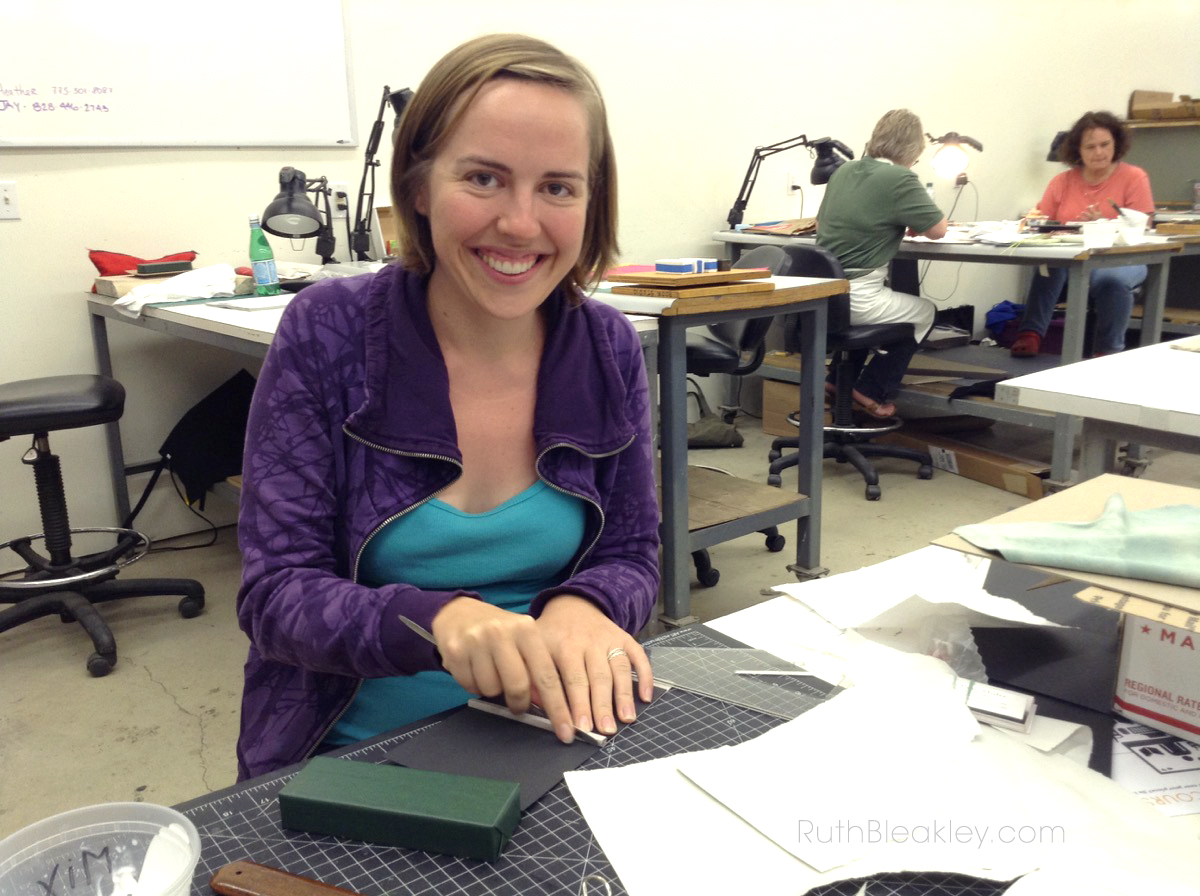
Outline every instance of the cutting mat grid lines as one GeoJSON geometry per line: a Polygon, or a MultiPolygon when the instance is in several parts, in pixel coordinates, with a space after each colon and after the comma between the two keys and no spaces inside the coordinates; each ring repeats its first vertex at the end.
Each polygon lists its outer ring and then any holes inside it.
{"type": "MultiPolygon", "coordinates": [[[[192,884],[191,896],[211,896],[209,881],[213,873],[233,861],[249,860],[339,886],[367,896],[458,896],[536,896],[576,896],[584,877],[597,873],[610,882],[614,896],[626,893],[563,782],[528,809],[499,859],[491,863],[282,830],[276,794],[297,771],[296,767],[256,781],[250,786],[236,786],[177,806],[198,826],[203,849],[192,884]]],[[[667,692],[642,712],[637,723],[625,729],[583,765],[580,769],[615,767],[686,752],[742,743],[782,723],[779,718],[676,688],[667,692]]],[[[869,896],[998,896],[1005,887],[991,883],[942,875],[906,875],[871,880],[869,896]]],[[[700,625],[666,633],[651,644],[713,648],[741,646],[700,625]]],[[[422,729],[382,736],[336,754],[355,759],[379,762],[394,745],[419,734],[422,729]]],[[[845,882],[813,891],[814,896],[857,896],[862,882],[845,882]]]]}

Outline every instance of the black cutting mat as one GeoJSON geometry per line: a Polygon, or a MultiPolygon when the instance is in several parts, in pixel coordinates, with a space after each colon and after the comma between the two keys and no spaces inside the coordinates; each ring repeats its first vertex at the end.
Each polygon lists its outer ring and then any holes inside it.
{"type": "MultiPolygon", "coordinates": [[[[490,863],[282,830],[279,824],[277,793],[299,766],[178,805],[199,829],[203,850],[192,885],[192,896],[210,896],[209,879],[216,870],[235,860],[249,860],[372,896],[416,896],[578,894],[583,878],[597,873],[610,882],[614,896],[626,894],[563,782],[523,814],[519,827],[498,860],[490,863]]],[[[681,690],[671,690],[642,712],[638,722],[616,735],[580,769],[615,767],[690,751],[746,742],[783,722],[777,718],[681,690]]],[[[869,879],[868,896],[998,896],[1006,886],[957,875],[927,874],[885,876],[869,879]]],[[[743,646],[703,626],[689,626],[650,640],[652,644],[702,647],[743,646]]],[[[359,760],[381,762],[390,748],[421,731],[423,726],[410,731],[382,736],[335,754],[359,760]]],[[[863,881],[849,881],[811,891],[822,896],[857,896],[863,881]]],[[[685,861],[703,861],[703,857],[688,856],[687,843],[672,846],[670,853],[685,861]]],[[[664,830],[660,843],[671,843],[671,832],[664,830]]]]}

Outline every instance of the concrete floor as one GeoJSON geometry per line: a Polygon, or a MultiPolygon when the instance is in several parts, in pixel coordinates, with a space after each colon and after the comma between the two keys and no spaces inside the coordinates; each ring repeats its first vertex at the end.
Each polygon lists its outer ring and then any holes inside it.
{"type": "MultiPolygon", "coordinates": [[[[0,838],[43,817],[78,806],[107,801],[144,801],[170,805],[235,782],[234,756],[246,639],[236,625],[234,603],[240,571],[233,529],[223,529],[215,545],[188,551],[156,551],[124,572],[125,577],[177,575],[198,578],[207,588],[207,604],[203,615],[186,621],[178,615],[175,599],[139,599],[105,605],[102,610],[118,641],[119,663],[109,676],[93,680],[84,669],[91,645],[79,628],[49,617],[0,634],[0,838]]],[[[985,519],[1027,502],[1020,496],[940,471],[929,481],[918,481],[909,462],[881,461],[883,500],[866,502],[860,477],[848,466],[825,463],[822,563],[836,574],[917,549],[961,524],[985,519]]],[[[773,585],[795,580],[785,567],[794,545],[775,555],[766,551],[758,534],[714,547],[711,556],[722,577],[713,588],[692,587],[693,612],[704,621],[766,599],[773,585]]],[[[764,436],[755,420],[739,422],[747,444],[739,449],[693,451],[691,460],[765,483],[768,436],[764,436]]],[[[1145,478],[1200,487],[1200,467],[1194,456],[1154,453],[1145,478]]],[[[795,488],[794,471],[784,478],[784,488],[795,488]]],[[[781,529],[791,540],[794,527],[781,529]]]]}

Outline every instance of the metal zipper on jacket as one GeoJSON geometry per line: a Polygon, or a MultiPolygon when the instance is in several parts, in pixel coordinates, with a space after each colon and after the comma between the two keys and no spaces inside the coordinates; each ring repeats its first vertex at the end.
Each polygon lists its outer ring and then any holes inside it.
{"type": "MultiPolygon", "coordinates": [[[[362,555],[368,542],[390,523],[401,518],[434,498],[450,484],[446,485],[406,508],[388,517],[371,530],[356,553],[352,567],[351,576],[352,583],[358,584],[358,571],[362,555]]],[[[382,446],[362,438],[343,426],[343,431],[351,439],[371,448],[391,455],[445,461],[458,467],[461,474],[462,464],[451,457],[429,453],[400,451],[382,446]]],[[[352,705],[361,689],[364,680],[359,678],[353,692],[343,707],[324,729],[312,745],[306,750],[304,758],[309,758],[320,745],[352,705]]],[[[417,634],[432,642],[431,633],[425,633],[414,623],[402,618],[403,622],[417,634]]]]}
{"type": "Polygon", "coordinates": [[[559,486],[542,476],[541,471],[541,461],[551,451],[557,448],[569,448],[588,458],[595,459],[614,456],[627,449],[636,439],[635,433],[626,443],[611,451],[600,453],[590,453],[566,442],[550,445],[538,455],[535,464],[539,480],[558,492],[584,501],[596,509],[600,518],[600,524],[594,537],[586,549],[581,552],[577,561],[572,567],[568,577],[575,575],[588,555],[598,542],[606,524],[606,516],[599,502],[586,495],[574,492],[559,486]]]}
{"type": "MultiPolygon", "coordinates": [[[[406,515],[431,500],[448,487],[454,480],[404,509],[386,518],[373,528],[364,539],[355,555],[351,573],[351,581],[357,584],[360,561],[367,545],[383,528],[406,515]]],[[[390,455],[448,462],[458,468],[461,476],[462,464],[452,457],[424,452],[409,452],[390,448],[374,443],[355,434],[344,425],[343,430],[348,437],[368,447],[390,455]]]]}

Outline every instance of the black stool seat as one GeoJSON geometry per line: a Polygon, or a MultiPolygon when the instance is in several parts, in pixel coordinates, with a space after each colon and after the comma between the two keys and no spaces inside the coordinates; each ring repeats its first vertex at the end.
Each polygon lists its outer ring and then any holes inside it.
{"type": "Polygon", "coordinates": [[[703,376],[714,374],[742,375],[739,371],[743,369],[757,369],[765,356],[765,335],[772,321],[770,317],[749,320],[741,335],[750,344],[749,348],[739,349],[711,334],[689,329],[685,335],[685,368],[688,373],[703,376]]]}
{"type": "MultiPolygon", "coordinates": [[[[90,637],[95,648],[86,665],[92,676],[106,676],[118,660],[113,634],[93,605],[119,599],[148,596],[179,596],[178,610],[185,619],[199,615],[204,605],[204,587],[193,579],[157,578],[117,581],[119,569],[141,557],[150,546],[148,537],[127,528],[72,529],[69,523],[60,460],[50,449],[49,432],[109,423],[121,418],[126,392],[119,382],[106,376],[63,375],[0,384],[0,441],[21,435],[32,436],[32,446],[21,461],[32,468],[43,528],[42,534],[22,536],[0,545],[0,554],[10,550],[24,566],[0,575],[0,603],[13,605],[0,612],[0,633],[44,616],[58,615],[63,622],[78,622],[90,637]],[[73,536],[85,533],[111,539],[110,546],[81,556],[73,551],[73,536]]],[[[5,494],[4,499],[11,507],[13,498],[5,494]]]]}
{"type": "Polygon", "coordinates": [[[123,412],[125,390],[119,382],[111,378],[93,375],[61,375],[0,384],[0,439],[102,424],[118,420],[123,412]]]}
{"type": "Polygon", "coordinates": [[[839,332],[828,334],[826,344],[827,353],[868,349],[902,340],[912,335],[913,329],[911,324],[903,323],[884,323],[878,324],[857,325],[839,332]]]}

